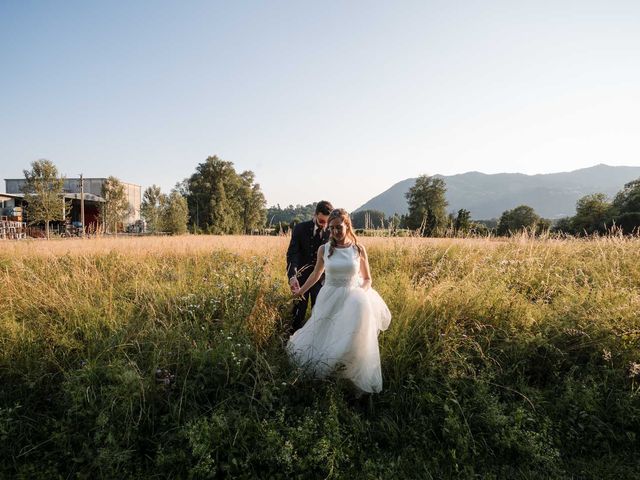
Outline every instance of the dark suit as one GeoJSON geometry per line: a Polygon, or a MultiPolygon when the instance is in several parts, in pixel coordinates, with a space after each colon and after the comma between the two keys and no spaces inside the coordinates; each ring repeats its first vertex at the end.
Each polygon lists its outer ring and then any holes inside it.
{"type": "MultiPolygon", "coordinates": [[[[314,236],[315,221],[311,220],[297,224],[293,230],[287,254],[287,272],[289,280],[292,276],[297,276],[300,287],[304,284],[313,271],[317,258],[317,254],[318,248],[329,240],[329,230],[322,231],[319,227],[316,236],[314,236]]],[[[303,325],[309,300],[310,298],[312,307],[322,286],[322,278],[312,287],[306,292],[304,296],[294,302],[293,314],[292,331],[299,329],[303,325]]]]}

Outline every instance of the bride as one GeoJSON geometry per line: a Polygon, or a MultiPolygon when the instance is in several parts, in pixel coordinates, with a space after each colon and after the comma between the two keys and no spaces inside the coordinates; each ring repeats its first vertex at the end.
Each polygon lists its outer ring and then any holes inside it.
{"type": "Polygon", "coordinates": [[[390,323],[391,315],[385,303],[376,291],[371,288],[371,276],[366,250],[358,241],[353,231],[349,215],[343,208],[331,211],[328,220],[331,240],[318,249],[317,260],[314,270],[304,285],[293,293],[300,297],[319,280],[323,272],[326,272],[325,282],[318,296],[310,318],[304,327],[294,333],[287,344],[287,350],[293,361],[299,366],[308,368],[314,376],[322,378],[337,370],[337,374],[348,379],[362,392],[379,392],[382,388],[382,380],[378,342],[378,331],[387,329],[390,323]]]}

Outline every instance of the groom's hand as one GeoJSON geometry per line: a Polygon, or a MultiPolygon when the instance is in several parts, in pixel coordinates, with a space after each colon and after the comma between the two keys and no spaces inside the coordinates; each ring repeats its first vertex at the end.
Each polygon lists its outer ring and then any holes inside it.
{"type": "Polygon", "coordinates": [[[294,275],[293,277],[291,277],[289,281],[291,292],[295,295],[300,288],[300,286],[298,280],[294,275]]]}

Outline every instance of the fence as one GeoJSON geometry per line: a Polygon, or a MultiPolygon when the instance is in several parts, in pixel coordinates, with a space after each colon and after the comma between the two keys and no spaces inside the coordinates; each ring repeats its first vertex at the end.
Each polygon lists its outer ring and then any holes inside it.
{"type": "Polygon", "coordinates": [[[25,222],[13,221],[9,220],[2,218],[4,219],[0,219],[0,240],[7,239],[22,239],[26,238],[27,234],[27,228],[25,222]]]}

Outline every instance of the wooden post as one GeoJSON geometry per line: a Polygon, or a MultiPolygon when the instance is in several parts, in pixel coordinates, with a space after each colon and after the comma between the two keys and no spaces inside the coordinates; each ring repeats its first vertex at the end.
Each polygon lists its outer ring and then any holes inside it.
{"type": "Polygon", "coordinates": [[[85,218],[84,197],[84,188],[83,175],[81,172],[80,176],[81,196],[81,236],[84,237],[85,231],[85,218]]]}

